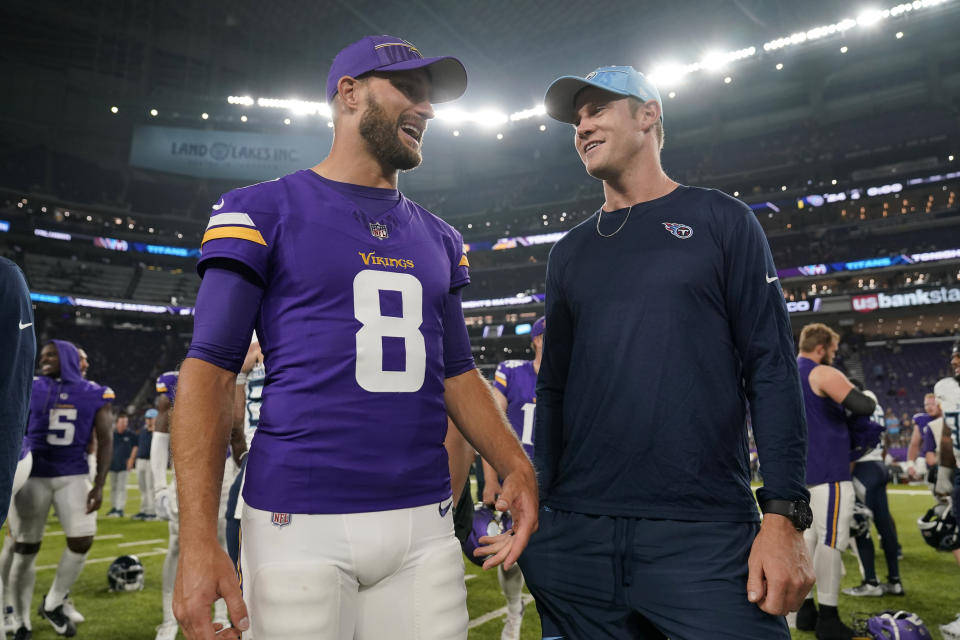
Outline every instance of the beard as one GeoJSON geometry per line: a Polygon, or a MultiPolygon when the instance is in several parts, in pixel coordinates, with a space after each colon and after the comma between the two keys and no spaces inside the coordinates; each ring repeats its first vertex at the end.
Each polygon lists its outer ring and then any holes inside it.
{"type": "Polygon", "coordinates": [[[381,105],[368,95],[367,100],[367,108],[361,118],[359,125],[359,132],[366,145],[368,150],[377,160],[383,166],[402,171],[414,169],[421,163],[422,157],[419,151],[411,148],[402,141],[399,136],[399,121],[390,121],[381,105]]]}

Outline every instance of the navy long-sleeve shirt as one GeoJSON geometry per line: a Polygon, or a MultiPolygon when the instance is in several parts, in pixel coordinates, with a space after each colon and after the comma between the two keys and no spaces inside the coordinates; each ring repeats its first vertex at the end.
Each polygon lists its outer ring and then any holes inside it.
{"type": "MultiPolygon", "coordinates": [[[[805,485],[806,425],[790,323],[769,247],[758,220],[746,205],[718,191],[681,186],[668,195],[634,206],[621,230],[608,239],[598,235],[596,214],[569,232],[551,251],[547,268],[545,349],[537,386],[535,457],[544,505],[588,514],[708,521],[756,521],[759,515],[750,487],[746,410],[748,401],[765,483],[759,498],[808,499],[805,485]]],[[[601,230],[611,235],[624,221],[627,209],[602,215],[601,230]]]]}
{"type": "Polygon", "coordinates": [[[33,380],[33,373],[36,354],[36,343],[33,310],[26,281],[19,267],[10,260],[0,257],[0,524],[5,518],[9,504],[14,473],[21,453],[28,416],[33,380]]]}

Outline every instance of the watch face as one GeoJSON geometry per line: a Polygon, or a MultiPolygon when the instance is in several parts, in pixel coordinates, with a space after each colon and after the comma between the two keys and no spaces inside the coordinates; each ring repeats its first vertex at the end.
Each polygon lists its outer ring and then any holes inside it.
{"type": "Polygon", "coordinates": [[[798,530],[805,530],[811,526],[813,519],[812,511],[808,503],[804,501],[796,501],[794,504],[795,525],[798,530]]]}

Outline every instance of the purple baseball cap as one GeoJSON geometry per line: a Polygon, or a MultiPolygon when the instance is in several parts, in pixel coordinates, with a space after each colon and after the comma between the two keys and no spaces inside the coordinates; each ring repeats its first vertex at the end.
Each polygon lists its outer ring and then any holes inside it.
{"type": "Polygon", "coordinates": [[[431,76],[431,90],[430,99],[432,103],[440,103],[457,99],[466,91],[467,77],[463,64],[456,58],[447,56],[425,58],[415,46],[403,39],[388,35],[366,36],[342,49],[335,58],[328,74],[326,89],[328,103],[336,95],[338,82],[344,75],[356,78],[373,71],[388,72],[425,68],[431,76]]]}
{"type": "Polygon", "coordinates": [[[534,323],[531,330],[530,334],[531,340],[536,337],[542,335],[545,331],[545,317],[539,317],[534,323]]]}

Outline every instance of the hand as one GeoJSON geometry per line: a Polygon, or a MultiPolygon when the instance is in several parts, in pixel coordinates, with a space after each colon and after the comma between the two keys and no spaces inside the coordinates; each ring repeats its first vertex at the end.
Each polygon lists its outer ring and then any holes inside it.
{"type": "Polygon", "coordinates": [[[86,504],[86,513],[91,513],[97,511],[100,507],[102,503],[102,486],[96,485],[88,492],[86,504]]]}
{"type": "Polygon", "coordinates": [[[135,461],[133,460],[129,460],[126,467],[128,472],[134,469],[135,465],[135,461]]]}
{"type": "Polygon", "coordinates": [[[482,495],[482,503],[490,507],[493,507],[497,501],[497,497],[501,492],[502,489],[499,483],[495,480],[485,482],[484,489],[482,495]]]}
{"type": "Polygon", "coordinates": [[[241,635],[235,627],[225,627],[219,623],[214,623],[213,628],[214,626],[215,636],[216,640],[241,640],[241,635]]]}
{"type": "Polygon", "coordinates": [[[155,491],[155,507],[157,518],[163,520],[171,520],[173,512],[172,496],[168,486],[155,491]]]}
{"type": "Polygon", "coordinates": [[[798,610],[815,582],[812,564],[802,533],[797,531],[789,519],[778,514],[766,514],[759,532],[753,543],[748,561],[749,573],[747,583],[748,600],[756,604],[766,613],[779,616],[798,610]]]}
{"type": "Polygon", "coordinates": [[[219,640],[223,638],[238,638],[237,632],[246,631],[249,627],[249,620],[233,563],[214,538],[205,544],[185,546],[181,548],[174,591],[173,610],[187,640],[219,640]],[[210,619],[210,609],[212,604],[221,597],[225,600],[233,627],[220,633],[210,619]]]}
{"type": "Polygon", "coordinates": [[[525,457],[523,463],[505,477],[494,508],[500,511],[510,511],[513,522],[512,535],[502,534],[493,538],[501,538],[506,535],[511,540],[499,539],[488,548],[496,548],[484,563],[483,569],[489,569],[502,563],[505,570],[510,570],[515,565],[518,558],[527,545],[531,536],[538,529],[538,513],[539,501],[536,480],[532,465],[525,457]]]}

